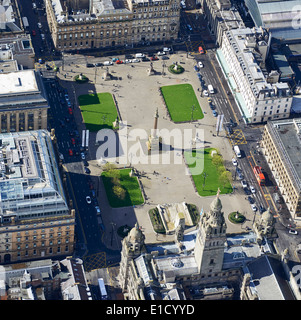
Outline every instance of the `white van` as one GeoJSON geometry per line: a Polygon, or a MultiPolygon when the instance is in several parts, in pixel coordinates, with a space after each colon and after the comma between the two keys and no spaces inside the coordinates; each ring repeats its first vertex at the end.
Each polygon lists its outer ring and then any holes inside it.
{"type": "Polygon", "coordinates": [[[112,65],[114,64],[110,61],[104,61],[103,65],[105,66],[112,65]]]}
{"type": "Polygon", "coordinates": [[[212,94],[214,93],[214,89],[212,85],[208,85],[208,89],[211,95],[212,94]]]}
{"type": "Polygon", "coordinates": [[[237,157],[240,158],[241,158],[241,155],[239,147],[236,145],[234,147],[234,151],[237,157]]]}
{"type": "Polygon", "coordinates": [[[142,53],[138,53],[134,56],[137,58],[142,58],[146,56],[142,53]]]}

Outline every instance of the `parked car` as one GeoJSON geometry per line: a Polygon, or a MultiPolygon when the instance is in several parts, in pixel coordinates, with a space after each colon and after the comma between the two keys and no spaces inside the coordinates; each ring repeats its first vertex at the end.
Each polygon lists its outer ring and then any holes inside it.
{"type": "Polygon", "coordinates": [[[241,183],[243,188],[247,188],[247,182],[244,180],[242,180],[241,183]]]}
{"type": "Polygon", "coordinates": [[[256,189],[252,186],[250,186],[250,189],[253,194],[256,193],[256,189]]]}
{"type": "Polygon", "coordinates": [[[232,158],[232,164],[235,166],[239,165],[238,164],[236,159],[234,158],[232,158]]]}
{"type": "Polygon", "coordinates": [[[136,59],[132,59],[132,62],[135,63],[141,62],[139,61],[141,60],[134,58],[136,59]]]}
{"type": "Polygon", "coordinates": [[[130,63],[133,61],[129,59],[125,59],[124,62],[125,64],[130,63]]]}
{"type": "Polygon", "coordinates": [[[91,68],[94,67],[94,64],[88,63],[86,65],[87,68],[91,68]]]}
{"type": "Polygon", "coordinates": [[[157,52],[158,57],[159,56],[162,56],[166,54],[164,51],[161,51],[157,52]]]}
{"type": "Polygon", "coordinates": [[[197,67],[195,64],[194,69],[196,72],[199,71],[198,65],[197,67]]]}
{"type": "Polygon", "coordinates": [[[261,213],[265,212],[265,208],[261,205],[259,207],[260,214],[261,213]]]}
{"type": "Polygon", "coordinates": [[[41,30],[42,26],[42,25],[39,21],[37,24],[38,28],[40,28],[41,30]]]}
{"type": "Polygon", "coordinates": [[[200,60],[198,63],[199,68],[203,68],[204,66],[202,62],[200,60]]]}
{"type": "Polygon", "coordinates": [[[247,198],[250,204],[254,204],[255,201],[254,200],[252,196],[248,196],[248,198],[247,198]]]}
{"type": "Polygon", "coordinates": [[[122,60],[118,60],[117,59],[116,64],[123,64],[123,61],[122,60]]]}
{"type": "Polygon", "coordinates": [[[90,172],[91,172],[89,168],[85,167],[84,166],[84,170],[86,174],[90,174],[90,172]]]}
{"type": "Polygon", "coordinates": [[[112,65],[113,65],[113,62],[111,61],[104,61],[103,65],[105,66],[112,65]]]}
{"type": "Polygon", "coordinates": [[[72,156],[73,154],[73,153],[72,149],[69,149],[69,155],[72,156]]]}
{"type": "Polygon", "coordinates": [[[257,208],[256,204],[251,204],[251,207],[254,212],[258,211],[257,210],[257,208]]]}
{"type": "Polygon", "coordinates": [[[71,116],[73,112],[72,113],[72,108],[70,107],[68,108],[68,112],[71,116]]]}
{"type": "Polygon", "coordinates": [[[95,206],[95,208],[97,215],[100,215],[101,213],[99,206],[95,206]]]}
{"type": "Polygon", "coordinates": [[[150,59],[151,61],[155,61],[160,59],[156,56],[152,56],[150,59]]]}
{"type": "Polygon", "coordinates": [[[289,229],[289,233],[292,234],[296,235],[299,233],[297,231],[293,229],[289,229]]]}
{"type": "Polygon", "coordinates": [[[91,197],[90,196],[86,196],[86,202],[89,204],[91,204],[91,197]]]}
{"type": "Polygon", "coordinates": [[[74,138],[71,138],[71,142],[74,146],[75,144],[76,143],[74,138]]]}
{"type": "Polygon", "coordinates": [[[212,110],[212,113],[215,118],[216,116],[217,118],[218,114],[216,110],[212,110]]]}
{"type": "Polygon", "coordinates": [[[208,97],[209,95],[208,91],[207,90],[203,90],[203,96],[208,97]]]}
{"type": "Polygon", "coordinates": [[[81,153],[81,159],[84,160],[85,160],[85,155],[82,151],[81,153]]]}
{"type": "Polygon", "coordinates": [[[95,65],[96,67],[103,66],[103,63],[99,62],[97,63],[95,63],[95,65]]]}

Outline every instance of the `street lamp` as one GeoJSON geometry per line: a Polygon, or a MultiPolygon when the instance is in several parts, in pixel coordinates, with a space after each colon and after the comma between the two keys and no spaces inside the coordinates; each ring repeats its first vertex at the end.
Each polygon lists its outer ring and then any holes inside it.
{"type": "Polygon", "coordinates": [[[193,120],[193,112],[195,108],[194,104],[193,106],[192,104],[191,111],[191,123],[193,120]]]}

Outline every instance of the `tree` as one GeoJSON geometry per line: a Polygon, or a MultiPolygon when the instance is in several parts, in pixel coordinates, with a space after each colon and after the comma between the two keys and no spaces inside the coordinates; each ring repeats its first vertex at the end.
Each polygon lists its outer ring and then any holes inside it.
{"type": "Polygon", "coordinates": [[[113,192],[115,196],[122,200],[125,198],[126,192],[124,188],[119,185],[115,185],[113,188],[113,192]]]}
{"type": "Polygon", "coordinates": [[[220,174],[219,179],[219,180],[223,187],[225,187],[225,186],[229,181],[231,184],[232,180],[232,175],[230,171],[226,171],[226,170],[220,174]]]}
{"type": "Polygon", "coordinates": [[[223,165],[223,160],[221,156],[217,154],[214,154],[212,157],[212,161],[213,165],[217,166],[218,167],[222,165],[223,165]]]}

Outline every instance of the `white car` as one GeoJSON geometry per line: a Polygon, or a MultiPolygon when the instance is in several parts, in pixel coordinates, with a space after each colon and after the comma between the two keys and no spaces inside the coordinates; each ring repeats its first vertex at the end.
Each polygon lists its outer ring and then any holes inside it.
{"type": "Polygon", "coordinates": [[[257,208],[255,204],[251,204],[251,207],[254,212],[258,211],[257,210],[257,208]]]}
{"type": "Polygon", "coordinates": [[[296,235],[299,233],[297,231],[293,229],[289,229],[289,233],[292,234],[296,235]]]}
{"type": "Polygon", "coordinates": [[[162,56],[166,54],[164,51],[160,51],[157,53],[158,56],[162,56]]]}
{"type": "Polygon", "coordinates": [[[254,187],[252,186],[250,186],[250,189],[253,194],[257,192],[256,191],[254,187]]]}
{"type": "Polygon", "coordinates": [[[38,28],[42,28],[42,25],[39,21],[37,24],[38,28]]]}
{"type": "Polygon", "coordinates": [[[209,95],[208,91],[206,90],[203,91],[203,96],[208,97],[209,95]]]}
{"type": "Polygon", "coordinates": [[[238,165],[237,160],[233,158],[232,160],[232,164],[235,166],[237,166],[238,165]]]}
{"type": "Polygon", "coordinates": [[[95,207],[97,214],[98,215],[102,214],[101,213],[99,206],[95,206],[95,207]]]}
{"type": "Polygon", "coordinates": [[[91,197],[90,196],[86,196],[86,202],[89,204],[91,204],[91,197]]]}
{"type": "Polygon", "coordinates": [[[105,61],[103,64],[104,66],[113,65],[113,62],[111,61],[105,61]]]}
{"type": "Polygon", "coordinates": [[[81,153],[81,156],[82,160],[85,160],[85,155],[82,151],[81,153]]]}
{"type": "Polygon", "coordinates": [[[202,62],[200,60],[198,63],[199,68],[203,68],[204,66],[202,62]]]}
{"type": "Polygon", "coordinates": [[[129,59],[125,59],[124,62],[125,64],[130,63],[133,61],[129,59]]]}
{"type": "Polygon", "coordinates": [[[140,62],[140,60],[135,58],[136,59],[132,59],[131,62],[136,63],[140,62]]]}
{"type": "Polygon", "coordinates": [[[244,180],[242,180],[241,183],[243,188],[247,188],[247,182],[244,180]]]}

